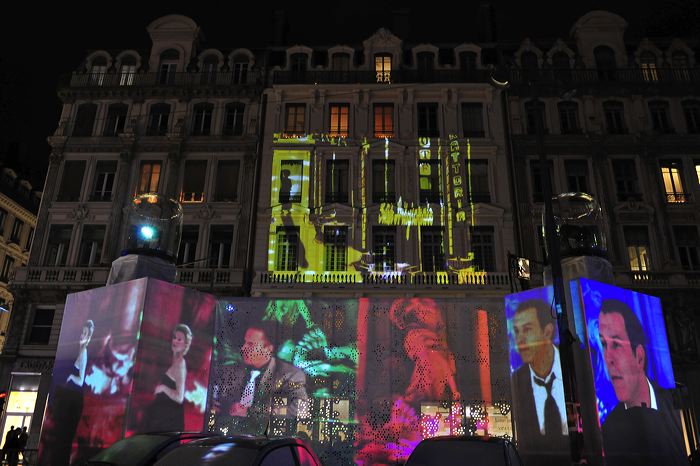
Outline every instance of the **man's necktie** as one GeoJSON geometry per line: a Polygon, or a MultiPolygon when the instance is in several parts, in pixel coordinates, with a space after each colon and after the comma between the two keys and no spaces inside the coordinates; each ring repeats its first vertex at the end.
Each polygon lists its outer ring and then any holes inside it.
{"type": "Polygon", "coordinates": [[[244,389],[240,404],[248,409],[252,406],[255,394],[256,378],[260,375],[261,371],[257,370],[251,370],[249,380],[244,389]]]}
{"type": "Polygon", "coordinates": [[[554,435],[561,434],[561,421],[557,404],[552,394],[552,387],[555,376],[553,373],[548,383],[536,377],[534,379],[536,384],[545,388],[547,392],[547,397],[545,403],[544,415],[545,435],[554,435]]]}

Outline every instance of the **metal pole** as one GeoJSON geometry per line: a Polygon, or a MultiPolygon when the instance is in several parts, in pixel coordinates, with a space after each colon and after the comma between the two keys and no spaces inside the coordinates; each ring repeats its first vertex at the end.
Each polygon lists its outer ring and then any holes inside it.
{"type": "MultiPolygon", "coordinates": [[[[545,212],[544,219],[545,239],[549,255],[554,293],[554,304],[556,309],[560,342],[561,367],[562,371],[565,396],[567,404],[573,408],[576,406],[577,397],[575,391],[576,382],[572,346],[574,339],[569,327],[565,292],[558,237],[555,224],[552,202],[552,177],[550,172],[544,145],[543,128],[544,111],[540,107],[541,101],[535,96],[532,101],[535,107],[536,123],[536,149],[539,155],[540,173],[545,212]]],[[[570,433],[569,437],[571,457],[573,461],[578,462],[580,458],[579,446],[575,437],[570,433]]]]}

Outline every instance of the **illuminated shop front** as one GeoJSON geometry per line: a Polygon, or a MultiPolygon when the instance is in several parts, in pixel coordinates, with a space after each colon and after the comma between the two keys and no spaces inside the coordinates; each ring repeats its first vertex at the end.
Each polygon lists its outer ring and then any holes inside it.
{"type": "Polygon", "coordinates": [[[11,427],[25,427],[30,428],[36,404],[41,374],[33,373],[26,373],[14,372],[11,379],[10,390],[5,400],[5,410],[2,428],[2,438],[4,439],[11,427]]]}

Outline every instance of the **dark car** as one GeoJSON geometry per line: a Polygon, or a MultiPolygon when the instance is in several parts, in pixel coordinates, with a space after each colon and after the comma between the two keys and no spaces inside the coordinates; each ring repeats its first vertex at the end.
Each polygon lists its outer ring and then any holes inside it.
{"type": "Polygon", "coordinates": [[[511,442],[502,438],[465,436],[442,436],[423,440],[416,447],[404,466],[448,466],[452,465],[469,466],[523,466],[520,458],[515,448],[511,442]]]}
{"type": "Polygon", "coordinates": [[[211,438],[193,441],[181,447],[159,460],[154,466],[283,466],[321,466],[318,458],[309,446],[301,440],[293,437],[272,438],[266,437],[237,435],[233,436],[211,438]]]}
{"type": "Polygon", "coordinates": [[[87,462],[85,466],[151,466],[159,459],[176,448],[195,440],[199,440],[218,435],[212,433],[190,432],[166,432],[160,433],[137,434],[119,441],[97,454],[87,462]]]}

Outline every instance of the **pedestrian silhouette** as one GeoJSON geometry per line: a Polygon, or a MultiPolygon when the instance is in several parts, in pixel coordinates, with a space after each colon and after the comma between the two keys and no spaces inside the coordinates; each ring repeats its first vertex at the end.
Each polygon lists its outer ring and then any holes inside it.
{"type": "Polygon", "coordinates": [[[11,426],[10,430],[7,432],[3,446],[2,451],[2,456],[0,459],[0,461],[4,461],[6,457],[8,457],[9,450],[12,446],[13,440],[17,434],[15,431],[15,427],[11,426]]]}

